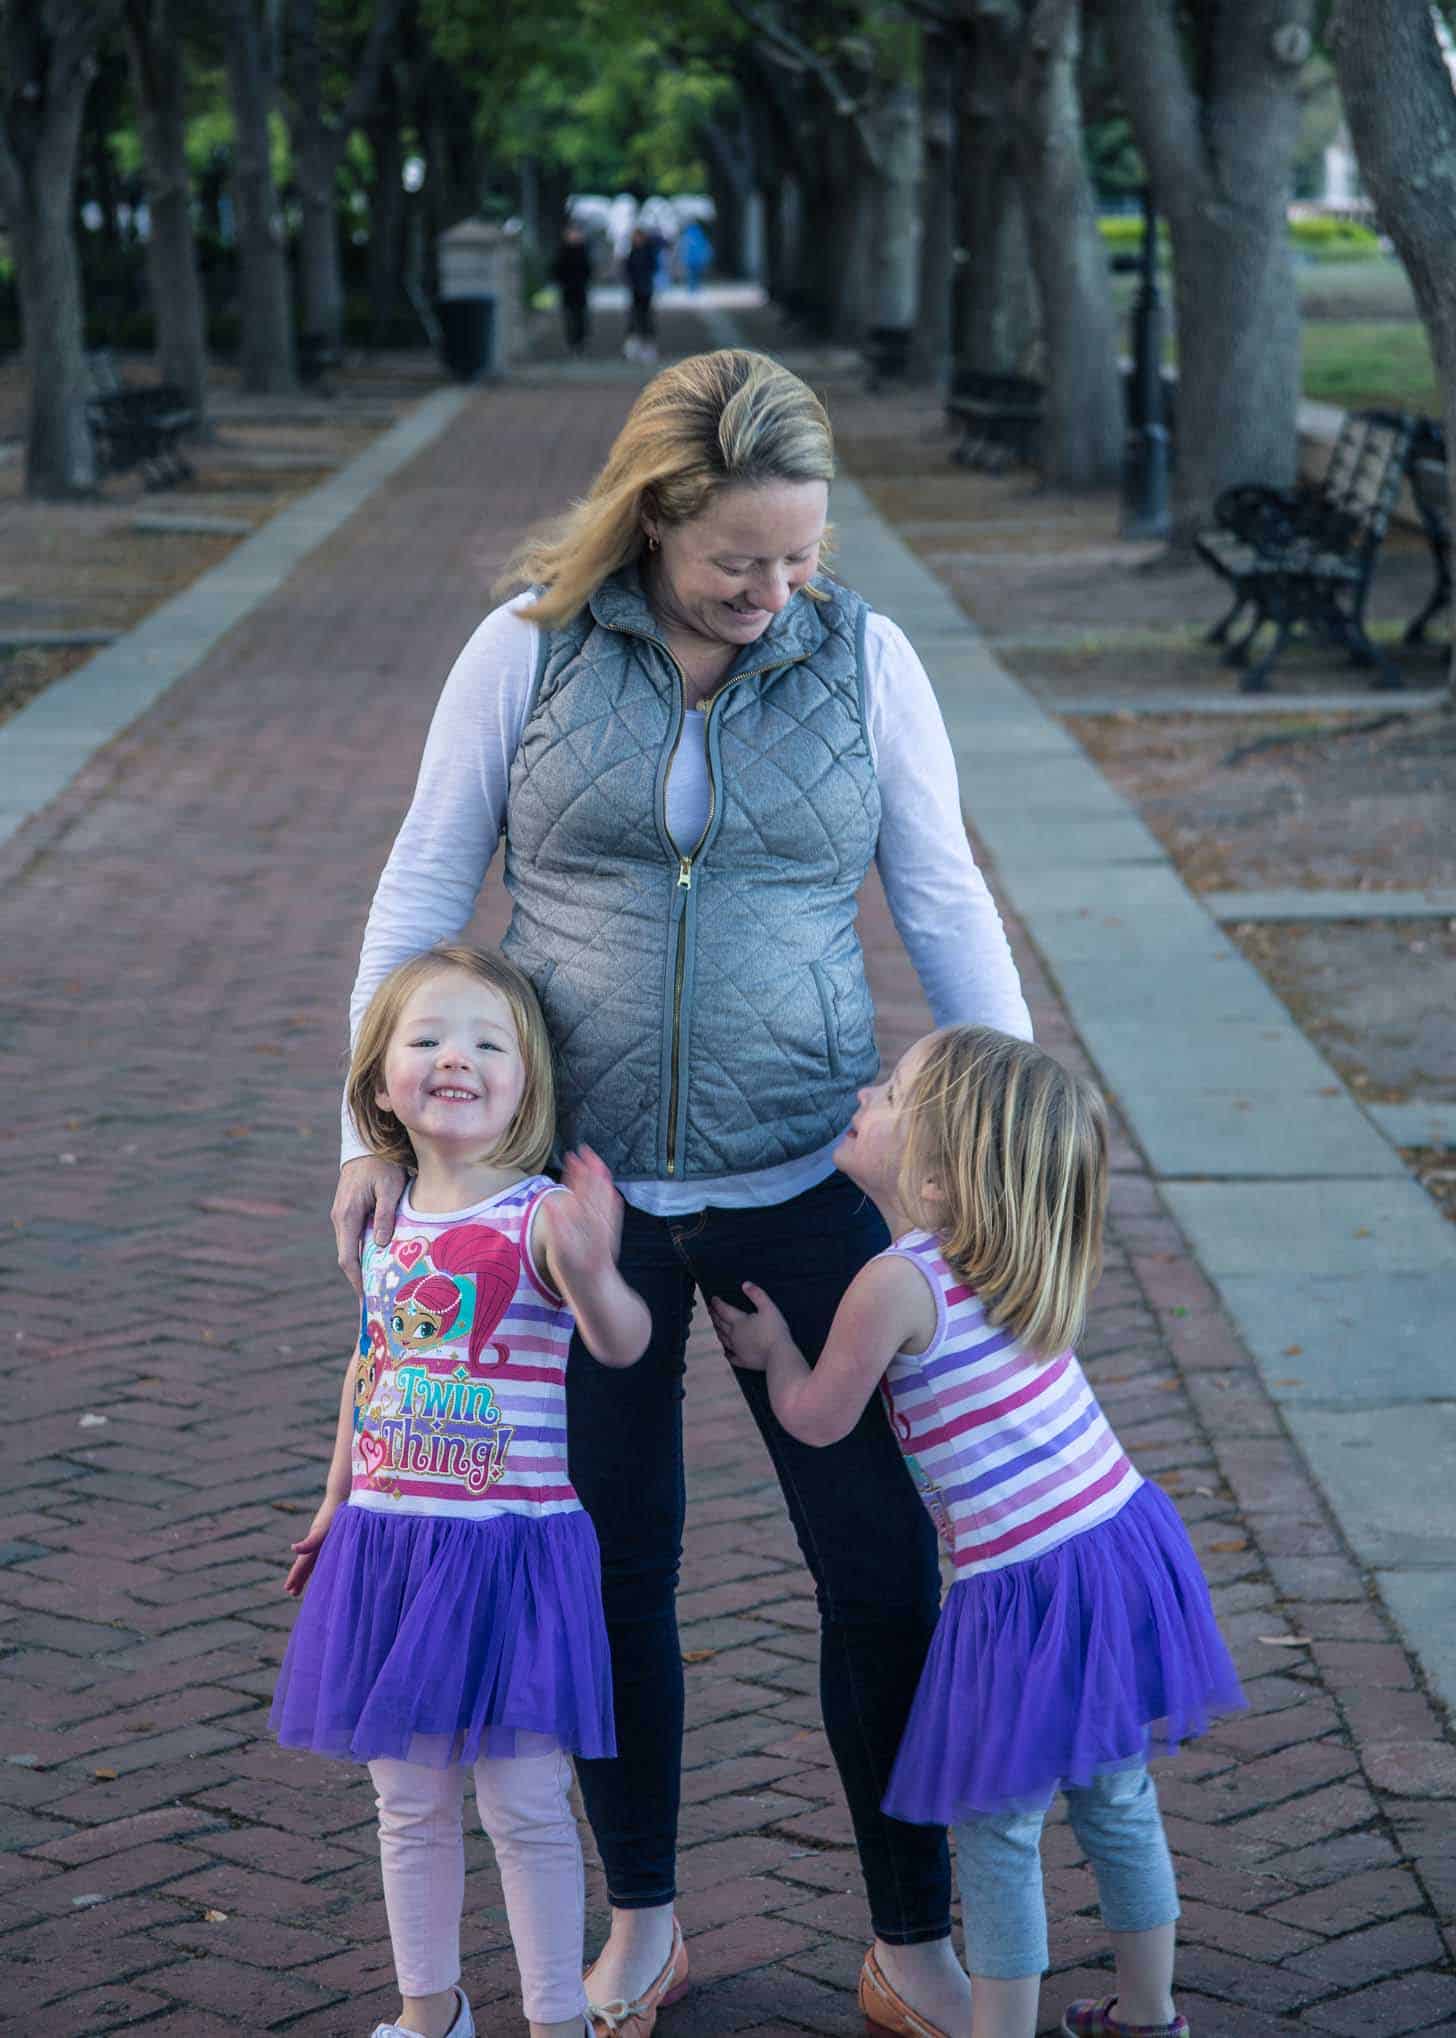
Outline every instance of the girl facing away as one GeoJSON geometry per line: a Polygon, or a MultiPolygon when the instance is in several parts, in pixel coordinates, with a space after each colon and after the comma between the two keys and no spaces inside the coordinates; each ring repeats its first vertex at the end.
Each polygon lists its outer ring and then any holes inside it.
{"type": "Polygon", "coordinates": [[[397,2022],[377,2026],[373,2038],[474,2038],[475,2023],[459,1981],[463,1882],[462,1801],[467,1769],[497,1859],[531,2038],[592,2038],[582,1974],[584,1887],[580,1843],[568,1799],[571,1754],[599,1757],[615,1752],[597,1537],[567,1477],[564,1375],[574,1326],[602,1365],[630,1366],[649,1340],[648,1311],[616,1269],[622,1207],[605,1167],[587,1150],[567,1158],[560,1187],[540,1172],[553,1140],[555,1109],[549,1039],[529,980],[497,954],[447,945],[403,963],[377,989],[358,1034],[347,1087],[352,1115],[370,1146],[411,1172],[392,1240],[364,1242],[362,1334],[346,1375],[325,1499],[295,1551],[285,1590],[304,1599],[280,1674],[271,1720],[282,1744],[367,1763],[377,1794],[383,1887],[402,2006],[397,2022]]]}
{"type": "MultiPolygon", "coordinates": [[[[1068,2038],[1189,2038],[1171,1997],[1177,1895],[1147,1757],[1204,1730],[1211,1712],[1244,1703],[1196,1558],[1173,1506],[1126,1458],[1071,1351],[1099,1268],[1108,1171],[1105,1109],[1096,1091],[1031,1044],[979,1027],[957,1025],[908,1048],[888,1082],[867,1089],[835,1162],[881,1209],[895,1242],[855,1277],[812,1371],[767,1294],[745,1283],[753,1314],[714,1302],[715,1327],[733,1365],[766,1372],[775,1415],[801,1441],[825,1446],[845,1434],[877,1390],[955,1570],[883,1804],[893,1817],[953,1827],[972,1985],[972,2038],[1033,2038],[1048,1947],[1038,1843],[1046,1811],[1058,1787],[1093,1872],[1116,1960],[1116,1995],[1071,2004],[1061,2026],[1068,2038]]],[[[859,1997],[871,2024],[906,2031],[905,2008],[879,1972],[867,1966],[859,1997]]]]}

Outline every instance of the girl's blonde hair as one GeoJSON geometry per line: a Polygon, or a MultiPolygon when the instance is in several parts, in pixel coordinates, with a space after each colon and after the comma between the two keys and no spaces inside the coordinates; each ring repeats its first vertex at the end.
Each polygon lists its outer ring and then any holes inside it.
{"type": "Polygon", "coordinates": [[[909,1124],[899,1186],[901,1205],[918,1223],[940,1235],[945,1260],[977,1294],[990,1324],[1007,1329],[1029,1352],[1052,1357],[1076,1342],[1083,1326],[1088,1298],[1100,1271],[1107,1190],[1107,1111],[1099,1091],[1032,1044],[983,1027],[961,1025],[934,1034],[905,1100],[909,1124]]]}
{"type": "Polygon", "coordinates": [[[374,992],[358,1030],[347,1079],[347,1104],[360,1135],[372,1153],[409,1169],[417,1162],[406,1128],[375,1101],[384,1083],[385,1062],[391,1039],[408,1002],[418,988],[432,978],[454,969],[463,972],[500,994],[511,1013],[525,1070],[525,1086],[519,1107],[499,1146],[488,1155],[491,1164],[534,1172],[545,1162],[554,1143],[556,1108],[552,1050],[540,1004],[529,978],[501,954],[464,944],[440,944],[394,968],[374,992]]]}
{"type": "MultiPolygon", "coordinates": [[[[499,585],[501,592],[524,581],[545,590],[522,614],[543,629],[555,628],[579,612],[596,588],[644,551],[643,514],[647,507],[667,526],[691,522],[725,486],[832,480],[834,472],[833,438],[825,406],[797,376],[765,355],[738,349],[724,349],[683,360],[662,370],[642,389],[587,496],[562,517],[534,532],[514,555],[499,585]]],[[[808,585],[803,592],[822,600],[822,591],[808,585]]]]}

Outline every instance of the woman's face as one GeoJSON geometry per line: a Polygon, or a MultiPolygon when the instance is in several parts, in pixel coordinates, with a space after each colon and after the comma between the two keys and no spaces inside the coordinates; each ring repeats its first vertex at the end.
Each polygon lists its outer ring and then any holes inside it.
{"type": "Polygon", "coordinates": [[[816,571],[827,516],[828,488],[821,480],[731,486],[720,490],[700,516],[673,527],[645,517],[644,532],[660,541],[660,549],[647,558],[647,589],[662,624],[734,650],[755,641],[816,571]]]}

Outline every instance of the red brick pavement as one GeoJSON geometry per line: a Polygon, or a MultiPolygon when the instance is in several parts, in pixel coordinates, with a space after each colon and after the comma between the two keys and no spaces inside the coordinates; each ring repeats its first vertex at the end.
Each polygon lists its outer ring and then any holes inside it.
{"type": "MultiPolygon", "coordinates": [[[[0,1933],[5,2011],[48,2038],[136,2029],[157,2038],[272,2030],[353,2038],[394,2007],[365,1783],[352,1770],[276,1751],[264,1734],[266,1699],[292,1609],[280,1592],[285,1552],[319,1486],[351,1315],[325,1239],[343,1005],[369,890],[405,800],[434,693],[516,531],[578,488],[608,445],[627,392],[577,382],[487,394],[0,856],[10,961],[3,1145],[6,1425],[0,1546],[0,1933]]],[[[1161,1777],[1185,1892],[1182,1998],[1200,2038],[1455,2031],[1456,1753],[1130,1145],[1119,1142],[1108,1262],[1086,1351],[1095,1382],[1137,1463],[1175,1495],[1203,1552],[1253,1706],[1161,1777]]],[[[861,2030],[851,1992],[867,1929],[843,1808],[818,1726],[813,1610],[779,1502],[729,1377],[699,1338],[690,1383],[690,1532],[682,1604],[690,1676],[682,1905],[698,1986],[662,2023],[664,2038],[861,2030]]],[[[1090,1882],[1062,1823],[1046,1839],[1057,1961],[1045,2004],[1106,1985],[1090,1882]]],[[[493,2038],[520,2038],[511,1962],[492,1868],[473,1842],[466,1933],[469,1985],[493,2038]]],[[[875,895],[864,919],[887,1051],[898,1052],[925,1014],[875,895]]],[[[1040,1037],[1076,1061],[1076,1034],[1022,947],[1040,1037]]],[[[500,928],[494,890],[480,925],[500,928]]]]}

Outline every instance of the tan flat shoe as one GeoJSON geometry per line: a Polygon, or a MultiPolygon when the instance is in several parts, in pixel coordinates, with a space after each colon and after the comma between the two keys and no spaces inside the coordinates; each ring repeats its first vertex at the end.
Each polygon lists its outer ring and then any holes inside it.
{"type": "MultiPolygon", "coordinates": [[[[594,2038],[649,2038],[655,2028],[659,2011],[676,2001],[686,1992],[689,1972],[688,1958],[679,1923],[674,1917],[672,1940],[669,1956],[662,1970],[641,1996],[631,2002],[620,1999],[605,2003],[587,2002],[594,2038]]],[[[588,1984],[596,1967],[594,1962],[583,1977],[588,1984]]]]}
{"type": "Polygon", "coordinates": [[[857,1990],[859,2006],[871,2028],[895,2038],[947,2038],[947,2034],[916,2012],[899,1995],[888,1981],[879,1965],[871,1947],[862,1966],[857,1990]]]}

